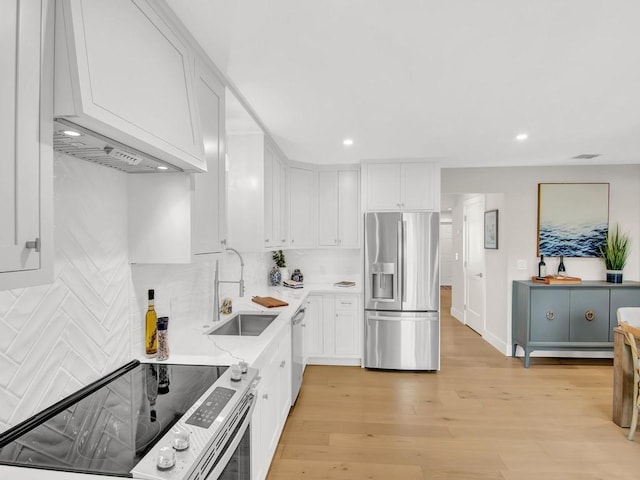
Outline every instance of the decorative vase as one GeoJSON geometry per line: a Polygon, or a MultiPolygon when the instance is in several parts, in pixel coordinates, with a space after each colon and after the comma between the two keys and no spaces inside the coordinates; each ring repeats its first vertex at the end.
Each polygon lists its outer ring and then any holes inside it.
{"type": "Polygon", "coordinates": [[[279,269],[281,276],[281,280],[289,280],[290,278],[288,269],[285,267],[279,267],[279,269]]]}
{"type": "Polygon", "coordinates": [[[619,270],[606,270],[606,281],[609,283],[622,283],[623,281],[623,271],[619,270]]]}
{"type": "Polygon", "coordinates": [[[271,286],[275,286],[280,285],[282,278],[281,272],[280,271],[277,267],[273,267],[271,271],[269,273],[269,282],[271,286]]]}
{"type": "Polygon", "coordinates": [[[302,272],[298,269],[294,269],[293,273],[291,277],[292,280],[295,281],[299,282],[303,282],[303,276],[302,272]]]}

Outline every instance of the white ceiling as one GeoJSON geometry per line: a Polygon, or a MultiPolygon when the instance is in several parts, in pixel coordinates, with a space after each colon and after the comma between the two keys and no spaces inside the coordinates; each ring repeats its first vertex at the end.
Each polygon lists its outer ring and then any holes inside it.
{"type": "Polygon", "coordinates": [[[435,158],[445,166],[622,163],[638,163],[640,148],[640,1],[634,0],[166,0],[223,73],[243,95],[285,154],[292,160],[321,163],[350,163],[372,158],[435,158]],[[576,155],[588,153],[602,154],[594,160],[571,160],[576,155]],[[341,145],[344,137],[353,137],[354,145],[348,148],[341,145]],[[515,136],[525,131],[530,137],[519,143],[515,136]]]}

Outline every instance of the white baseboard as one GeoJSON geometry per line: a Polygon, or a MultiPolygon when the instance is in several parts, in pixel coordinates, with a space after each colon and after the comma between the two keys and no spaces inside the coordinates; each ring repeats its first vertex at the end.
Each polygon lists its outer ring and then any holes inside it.
{"type": "Polygon", "coordinates": [[[362,364],[362,359],[359,357],[356,358],[352,357],[310,357],[306,360],[308,365],[324,365],[361,366],[362,364]]]}
{"type": "Polygon", "coordinates": [[[450,315],[452,316],[459,321],[459,322],[464,323],[464,312],[453,307],[450,310],[450,315]]]}
{"type": "Polygon", "coordinates": [[[483,339],[497,350],[502,353],[506,356],[511,356],[511,344],[504,343],[504,341],[493,334],[485,330],[485,331],[482,337],[483,339]]]}

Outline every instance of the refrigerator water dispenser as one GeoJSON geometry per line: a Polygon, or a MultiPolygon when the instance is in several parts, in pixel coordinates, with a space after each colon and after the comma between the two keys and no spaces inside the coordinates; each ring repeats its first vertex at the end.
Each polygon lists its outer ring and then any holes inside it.
{"type": "Polygon", "coordinates": [[[372,300],[394,300],[394,287],[395,265],[394,263],[377,263],[372,265],[371,271],[372,275],[371,282],[372,280],[372,286],[371,290],[372,294],[372,300]]]}

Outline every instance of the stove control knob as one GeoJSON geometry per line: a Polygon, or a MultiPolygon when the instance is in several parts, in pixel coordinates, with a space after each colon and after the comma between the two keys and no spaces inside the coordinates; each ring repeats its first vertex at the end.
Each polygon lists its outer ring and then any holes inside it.
{"type": "Polygon", "coordinates": [[[175,466],[176,460],[176,453],[174,448],[165,446],[160,448],[157,460],[157,468],[161,470],[167,470],[175,466]]]}
{"type": "Polygon", "coordinates": [[[190,442],[190,432],[187,430],[179,427],[174,430],[173,448],[178,451],[181,451],[189,448],[190,442]]]}
{"type": "Polygon", "coordinates": [[[242,373],[241,368],[239,365],[235,364],[230,367],[231,373],[230,375],[231,381],[238,382],[242,380],[242,373]]]}

